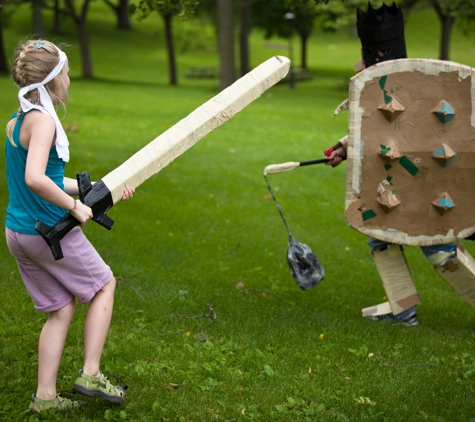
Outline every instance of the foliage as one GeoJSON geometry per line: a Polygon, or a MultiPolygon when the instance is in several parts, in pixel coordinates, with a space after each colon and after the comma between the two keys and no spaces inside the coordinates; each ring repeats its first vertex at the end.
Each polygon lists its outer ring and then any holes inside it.
{"type": "MultiPolygon", "coordinates": [[[[348,27],[356,24],[356,11],[358,8],[365,9],[368,3],[366,0],[352,0],[346,1],[336,0],[332,0],[325,4],[321,4],[317,6],[319,13],[319,23],[324,30],[333,31],[343,27],[348,27]]],[[[375,8],[379,6],[373,4],[375,8]]]]}
{"type": "Polygon", "coordinates": [[[449,60],[449,51],[451,47],[450,42],[452,31],[454,24],[459,27],[466,36],[472,37],[473,29],[475,26],[475,15],[474,10],[475,2],[472,0],[402,0],[401,5],[406,12],[419,8],[428,7],[432,7],[438,16],[441,25],[440,44],[440,51],[439,58],[445,60],[449,60]]]}
{"type": "Polygon", "coordinates": [[[466,1],[455,2],[451,2],[447,5],[448,4],[442,4],[441,7],[444,7],[446,11],[448,6],[457,9],[450,9],[449,12],[451,16],[453,16],[463,32],[465,34],[473,39],[474,35],[475,23],[475,0],[464,0],[466,1]]]}
{"type": "Polygon", "coordinates": [[[19,5],[25,2],[22,0],[2,0],[0,3],[0,8],[2,8],[0,15],[0,31],[9,27],[11,22],[11,18],[16,9],[18,5],[19,5]]]}
{"type": "Polygon", "coordinates": [[[193,14],[197,4],[197,0],[140,0],[138,4],[133,3],[129,4],[129,11],[132,15],[137,14],[138,20],[143,20],[155,11],[159,13],[165,22],[165,34],[167,49],[169,76],[169,81],[170,85],[177,85],[178,83],[175,48],[174,35],[172,27],[172,22],[176,16],[187,17],[193,14]]]}
{"type": "MultiPolygon", "coordinates": [[[[352,26],[356,24],[356,13],[357,9],[363,10],[367,10],[368,0],[329,0],[329,2],[317,4],[316,8],[318,12],[318,24],[325,30],[330,31],[334,31],[338,29],[352,26]]],[[[371,3],[373,7],[377,9],[381,7],[384,3],[392,5],[393,1],[373,0],[371,3]]],[[[397,4],[402,0],[398,0],[393,2],[397,4]]]]}
{"type": "Polygon", "coordinates": [[[435,8],[438,8],[443,15],[447,15],[455,18],[463,16],[465,12],[470,11],[473,6],[473,1],[469,0],[429,0],[427,3],[427,0],[423,3],[431,5],[435,8]]]}
{"type": "MultiPolygon", "coordinates": [[[[270,2],[263,0],[254,0],[253,4],[254,10],[253,16],[255,25],[264,29],[267,37],[275,35],[283,37],[288,36],[289,25],[293,27],[302,37],[307,37],[312,31],[315,26],[319,26],[325,30],[334,31],[340,28],[348,27],[356,23],[356,13],[357,8],[365,9],[367,6],[367,0],[330,0],[326,2],[302,1],[297,1],[279,0],[270,2]],[[283,16],[288,12],[293,13],[296,17],[289,22],[283,16]]],[[[374,7],[378,7],[384,2],[382,0],[373,2],[374,7]]]]}
{"type": "Polygon", "coordinates": [[[323,3],[325,4],[329,2],[331,0],[285,0],[286,6],[290,8],[300,8],[298,7],[305,8],[309,8],[314,6],[317,4],[323,3]]]}
{"type": "Polygon", "coordinates": [[[305,2],[295,2],[291,3],[286,0],[275,0],[271,2],[264,0],[253,0],[253,19],[254,25],[265,30],[266,36],[269,38],[275,35],[285,37],[289,35],[289,28],[293,28],[299,34],[303,37],[308,37],[313,30],[315,17],[319,15],[319,9],[313,1],[305,2]],[[291,17],[287,18],[287,13],[291,13],[291,17]]]}
{"type": "Polygon", "coordinates": [[[155,11],[159,12],[162,16],[171,17],[179,16],[183,17],[192,16],[198,3],[196,0],[141,0],[137,3],[129,3],[129,12],[136,15],[139,20],[141,20],[149,16],[149,14],[155,11]]]}

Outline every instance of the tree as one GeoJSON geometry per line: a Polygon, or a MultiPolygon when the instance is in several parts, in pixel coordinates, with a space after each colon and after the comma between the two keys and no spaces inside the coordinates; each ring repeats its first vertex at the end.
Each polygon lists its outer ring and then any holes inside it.
{"type": "Polygon", "coordinates": [[[266,0],[254,0],[253,5],[253,22],[255,26],[262,28],[265,32],[265,37],[269,38],[275,35],[285,38],[290,37],[294,30],[300,38],[301,44],[301,63],[300,67],[305,69],[307,66],[307,41],[313,30],[314,26],[315,20],[319,13],[316,4],[314,0],[308,1],[301,0],[299,1],[279,0],[268,1],[266,0]],[[293,15],[286,15],[291,12],[293,15]]]}
{"type": "Polygon", "coordinates": [[[475,18],[473,9],[475,6],[474,1],[468,0],[430,0],[430,3],[435,10],[441,25],[441,34],[439,52],[439,58],[442,60],[449,60],[450,52],[450,39],[455,19],[467,22],[475,18]]]}
{"type": "Polygon", "coordinates": [[[220,63],[220,86],[221,90],[226,88],[236,81],[236,75],[234,41],[234,27],[233,4],[233,0],[217,0],[218,10],[218,40],[220,63]]]}
{"type": "Polygon", "coordinates": [[[240,21],[239,42],[240,66],[241,72],[241,76],[245,75],[251,70],[250,59],[249,42],[248,40],[251,29],[251,20],[252,0],[240,0],[240,21]]]}
{"type": "Polygon", "coordinates": [[[450,54],[450,39],[455,22],[459,22],[462,29],[469,34],[475,25],[475,0],[402,0],[401,7],[408,12],[417,7],[431,6],[435,11],[440,22],[441,28],[441,32],[439,46],[439,58],[442,60],[449,60],[450,54]]]}
{"type": "Polygon", "coordinates": [[[128,0],[120,0],[116,3],[110,0],[103,0],[114,12],[116,16],[117,20],[117,29],[128,30],[132,29],[129,12],[129,7],[128,0]]]}
{"type": "Polygon", "coordinates": [[[458,19],[459,26],[463,33],[468,37],[474,38],[475,30],[475,0],[467,0],[468,5],[458,19]]]}
{"type": "Polygon", "coordinates": [[[78,34],[78,38],[80,46],[81,58],[83,74],[83,78],[88,79],[93,78],[92,62],[90,52],[87,28],[86,26],[87,14],[90,0],[84,0],[79,12],[77,11],[74,4],[75,0],[65,0],[67,10],[64,12],[71,17],[76,26],[78,34]]]}
{"type": "Polygon", "coordinates": [[[193,14],[197,4],[197,0],[140,0],[138,4],[130,3],[129,10],[131,14],[138,13],[138,19],[142,20],[149,16],[152,12],[158,12],[163,19],[165,26],[165,35],[168,58],[169,72],[169,85],[178,85],[176,60],[175,59],[175,51],[173,37],[172,21],[177,16],[186,17],[193,14]]]}
{"type": "Polygon", "coordinates": [[[289,21],[291,24],[291,30],[295,30],[300,37],[301,57],[301,68],[306,70],[307,66],[307,46],[308,40],[314,28],[315,22],[315,18],[318,16],[319,12],[318,8],[314,6],[303,6],[293,8],[293,12],[295,17],[289,21]]]}
{"type": "Polygon", "coordinates": [[[441,60],[449,60],[449,54],[450,38],[452,30],[453,25],[455,20],[455,13],[458,7],[460,7],[460,2],[455,1],[445,2],[441,0],[431,0],[430,4],[431,3],[436,12],[441,24],[441,32],[440,45],[439,56],[441,60]]]}
{"type": "MultiPolygon", "coordinates": [[[[249,42],[248,39],[252,26],[251,15],[253,0],[233,0],[232,14],[234,18],[233,26],[239,28],[239,44],[240,72],[241,76],[247,73],[251,70],[249,42]]],[[[205,15],[211,23],[215,26],[216,30],[218,47],[219,50],[218,8],[219,1],[214,0],[200,0],[196,12],[201,15],[205,15]]]]}
{"type": "Polygon", "coordinates": [[[7,73],[8,71],[5,49],[4,50],[3,32],[4,22],[6,19],[3,5],[0,4],[0,73],[7,73]]]}
{"type": "Polygon", "coordinates": [[[32,0],[31,4],[33,17],[33,38],[43,38],[44,34],[44,30],[43,21],[42,11],[44,4],[43,0],[32,0]]]}
{"type": "MultiPolygon", "coordinates": [[[[52,5],[46,0],[31,0],[33,11],[33,33],[38,35],[44,33],[43,22],[42,14],[41,13],[43,9],[47,9],[53,11],[53,33],[57,34],[61,34],[61,18],[64,13],[65,15],[65,10],[61,9],[60,0],[52,0],[52,5]]],[[[23,0],[28,2],[29,0],[23,0]]]]}
{"type": "MultiPolygon", "coordinates": [[[[325,31],[335,31],[343,27],[350,27],[356,24],[357,17],[356,14],[357,9],[367,10],[368,0],[348,0],[344,1],[338,0],[332,0],[324,4],[320,4],[316,7],[319,12],[318,21],[318,25],[325,31]]],[[[371,3],[373,7],[377,9],[382,6],[383,2],[382,0],[376,1],[372,0],[371,3]]]]}
{"type": "Polygon", "coordinates": [[[62,11],[60,5],[60,0],[54,0],[53,5],[53,31],[56,35],[61,33],[61,21],[62,11]]]}
{"type": "Polygon", "coordinates": [[[8,4],[6,0],[0,0],[0,73],[8,73],[9,70],[8,65],[6,51],[4,46],[3,29],[9,27],[10,23],[10,19],[14,12],[16,7],[24,1],[20,0],[8,0],[8,4]]]}

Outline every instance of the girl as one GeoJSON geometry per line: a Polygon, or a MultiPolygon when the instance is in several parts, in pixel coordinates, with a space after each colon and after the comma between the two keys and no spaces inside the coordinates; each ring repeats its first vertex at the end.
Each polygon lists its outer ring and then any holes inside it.
{"type": "MultiPolygon", "coordinates": [[[[127,394],[122,387],[112,385],[99,369],[100,361],[111,318],[116,281],[110,269],[86,238],[79,226],[74,228],[61,241],[64,258],[56,262],[46,243],[34,228],[38,219],[52,226],[69,212],[84,226],[93,215],[92,209],[72,197],[78,195],[77,181],[63,176],[65,164],[69,159],[68,140],[55,111],[55,106],[64,105],[70,83],[68,61],[65,53],[53,44],[44,40],[31,40],[20,46],[16,52],[12,68],[13,79],[20,89],[18,96],[20,107],[7,126],[6,157],[6,168],[9,197],[5,226],[7,245],[16,260],[23,280],[38,312],[48,312],[49,316],[40,334],[38,354],[38,386],[29,406],[31,412],[36,413],[52,408],[59,410],[64,410],[80,406],[86,403],[60,397],[56,390],[56,380],[67,333],[76,307],[76,297],[81,303],[90,302],[84,325],[84,363],[72,390],[90,396],[98,396],[112,403],[121,403],[127,394]]],[[[131,198],[135,190],[127,187],[123,192],[122,201],[131,198]]]]}

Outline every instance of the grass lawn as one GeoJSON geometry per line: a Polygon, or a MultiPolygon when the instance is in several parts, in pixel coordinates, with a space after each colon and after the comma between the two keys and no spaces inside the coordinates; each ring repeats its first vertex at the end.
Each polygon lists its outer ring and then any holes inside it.
{"type": "MultiPolygon", "coordinates": [[[[326,277],[315,290],[299,291],[286,265],[287,233],[269,194],[262,173],[268,164],[321,158],[326,149],[347,133],[347,111],[334,118],[333,111],[346,97],[354,63],[359,57],[359,41],[344,30],[335,34],[315,33],[309,47],[309,67],[315,78],[291,88],[279,84],[138,188],[133,200],[113,207],[109,213],[116,223],[110,233],[92,222],[83,229],[113,270],[118,282],[113,320],[102,361],[103,372],[117,375],[129,387],[127,401],[119,407],[94,399],[87,408],[63,415],[47,414],[46,420],[215,421],[475,421],[475,311],[436,274],[418,248],[406,248],[406,255],[420,295],[419,326],[415,329],[362,319],[361,308],[385,301],[384,293],[364,236],[346,226],[344,218],[345,167],[310,166],[268,177],[294,236],[311,247],[326,269],[326,277]]],[[[182,77],[192,65],[218,65],[213,30],[193,22],[176,22],[180,86],[167,86],[166,58],[160,20],[156,16],[135,25],[132,32],[115,31],[112,14],[101,4],[92,2],[89,28],[95,80],[82,80],[75,31],[68,23],[54,41],[67,43],[72,77],[68,107],[63,123],[77,128],[69,133],[72,158],[66,169],[71,177],[87,169],[93,181],[101,178],[153,139],[218,93],[218,80],[189,80],[182,77]]],[[[0,306],[0,420],[41,420],[43,416],[27,414],[28,398],[36,390],[37,339],[46,315],[36,313],[3,239],[0,243],[1,284],[4,296],[0,306]]],[[[410,57],[438,57],[438,22],[432,10],[422,10],[409,17],[406,34],[410,57]]],[[[82,326],[87,305],[79,305],[68,338],[58,377],[58,389],[68,396],[82,361],[82,326]]],[[[251,38],[253,67],[276,54],[287,55],[286,40],[264,40],[257,31],[251,38]]],[[[5,38],[10,57],[19,40],[28,38],[30,17],[26,8],[14,16],[5,38]]],[[[475,67],[475,43],[454,32],[451,59],[475,67]]],[[[16,90],[8,77],[0,76],[2,126],[16,107],[16,90]]],[[[0,220],[5,218],[7,196],[3,154],[0,160],[0,220]]],[[[475,245],[464,241],[464,246],[475,255],[475,245]]]]}

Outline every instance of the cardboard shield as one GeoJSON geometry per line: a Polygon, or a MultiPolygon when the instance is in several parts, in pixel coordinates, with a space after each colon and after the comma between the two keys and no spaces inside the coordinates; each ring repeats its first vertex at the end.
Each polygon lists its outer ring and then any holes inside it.
{"type": "Polygon", "coordinates": [[[475,191],[472,185],[475,181],[475,125],[474,102],[475,90],[473,68],[452,62],[423,59],[402,59],[380,63],[365,70],[352,78],[350,83],[347,179],[345,207],[347,223],[361,233],[387,242],[406,245],[426,246],[447,243],[469,236],[475,232],[475,191]]]}

